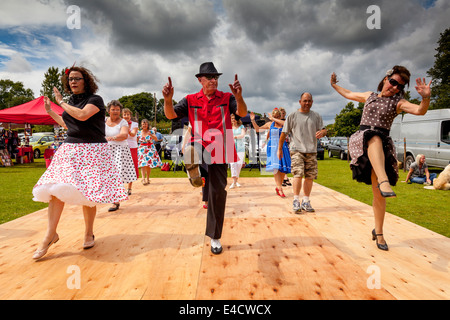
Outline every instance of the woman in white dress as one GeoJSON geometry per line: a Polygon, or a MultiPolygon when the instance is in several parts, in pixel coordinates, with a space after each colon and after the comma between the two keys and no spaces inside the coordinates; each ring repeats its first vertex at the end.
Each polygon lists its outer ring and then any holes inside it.
{"type": "Polygon", "coordinates": [[[231,174],[233,181],[230,187],[230,189],[241,186],[238,181],[241,169],[245,161],[245,149],[244,140],[246,131],[241,121],[240,120],[236,120],[234,115],[232,113],[231,119],[235,144],[239,159],[239,161],[230,164],[231,174]]]}
{"type": "MultiPolygon", "coordinates": [[[[114,161],[121,175],[123,183],[129,183],[137,180],[137,178],[129,146],[127,141],[129,129],[128,122],[121,118],[122,106],[120,102],[116,100],[112,100],[107,106],[107,110],[110,116],[106,121],[105,131],[106,137],[112,152],[114,161]]],[[[119,209],[120,203],[116,202],[112,207],[107,210],[111,212],[119,209]]]]}

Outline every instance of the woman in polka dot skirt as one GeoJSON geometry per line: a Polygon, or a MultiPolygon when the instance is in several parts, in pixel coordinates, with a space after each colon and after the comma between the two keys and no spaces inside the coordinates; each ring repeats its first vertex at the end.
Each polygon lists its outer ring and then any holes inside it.
{"type": "Polygon", "coordinates": [[[340,94],[347,99],[365,103],[360,124],[360,129],[350,137],[349,150],[351,158],[351,167],[353,174],[353,179],[372,185],[373,196],[373,206],[375,221],[375,228],[372,232],[372,239],[376,241],[377,247],[382,250],[389,250],[383,235],[383,228],[386,203],[385,198],[397,196],[392,190],[391,185],[395,186],[398,179],[398,169],[394,144],[389,134],[392,123],[395,117],[402,112],[410,113],[416,115],[424,115],[428,110],[431,92],[430,88],[431,82],[427,84],[425,79],[416,79],[416,90],[423,97],[420,105],[414,104],[403,99],[405,85],[410,82],[410,73],[404,66],[395,66],[388,71],[378,86],[378,92],[353,92],[337,85],[337,77],[334,72],[331,76],[331,86],[340,94]]]}
{"type": "MultiPolygon", "coordinates": [[[[137,180],[136,170],[135,170],[130,148],[127,141],[129,129],[128,122],[121,117],[123,106],[118,100],[112,100],[107,106],[107,111],[110,115],[105,122],[105,129],[106,139],[111,149],[114,162],[120,173],[123,183],[127,184],[137,180]]],[[[118,210],[120,206],[120,202],[116,202],[107,211],[112,212],[118,210]]]]}
{"type": "Polygon", "coordinates": [[[93,229],[96,212],[96,205],[102,203],[114,203],[123,201],[128,199],[120,174],[113,160],[110,148],[105,137],[105,106],[102,98],[95,94],[98,89],[96,79],[89,70],[82,67],[73,66],[66,70],[62,78],[62,82],[66,92],[72,94],[66,103],[60,92],[54,87],[54,95],[57,102],[64,110],[62,117],[53,111],[48,97],[44,98],[46,111],[59,125],[67,129],[67,138],[54,154],[51,164],[33,188],[33,201],[48,202],[48,222],[46,235],[33,255],[33,259],[40,259],[46,254],[50,246],[58,241],[59,237],[56,231],[65,204],[82,206],[85,225],[83,249],[90,249],[95,245],[93,229]]]}

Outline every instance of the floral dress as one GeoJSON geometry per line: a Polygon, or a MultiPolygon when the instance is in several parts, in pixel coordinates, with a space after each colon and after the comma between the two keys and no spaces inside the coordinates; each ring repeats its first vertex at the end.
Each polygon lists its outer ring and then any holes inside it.
{"type": "MultiPolygon", "coordinates": [[[[162,163],[152,138],[150,135],[143,136],[142,130],[140,130],[137,135],[138,137],[138,145],[139,143],[138,152],[138,166],[141,167],[149,166],[150,168],[161,167],[162,163]]],[[[154,135],[155,133],[150,129],[150,133],[154,135]]]]}

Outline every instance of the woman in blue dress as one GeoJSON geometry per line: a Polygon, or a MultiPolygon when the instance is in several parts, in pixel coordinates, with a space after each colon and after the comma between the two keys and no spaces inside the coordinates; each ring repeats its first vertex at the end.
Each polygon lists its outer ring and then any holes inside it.
{"type": "Polygon", "coordinates": [[[266,171],[273,172],[276,185],[276,191],[277,195],[283,198],[285,197],[282,187],[282,185],[285,174],[291,172],[291,162],[289,149],[286,141],[283,142],[283,156],[281,160],[278,159],[277,153],[279,141],[284,122],[281,120],[281,111],[276,107],[272,112],[272,117],[278,121],[269,122],[260,127],[256,124],[254,115],[252,112],[250,116],[253,126],[257,132],[264,130],[269,129],[267,141],[267,156],[266,171]]]}

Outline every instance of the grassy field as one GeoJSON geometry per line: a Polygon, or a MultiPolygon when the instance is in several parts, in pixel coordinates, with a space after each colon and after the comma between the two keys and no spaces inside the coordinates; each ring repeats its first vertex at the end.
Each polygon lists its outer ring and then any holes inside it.
{"type": "MultiPolygon", "coordinates": [[[[398,197],[387,199],[386,205],[386,211],[441,234],[450,237],[450,191],[424,189],[422,185],[404,183],[407,173],[400,169],[399,174],[399,180],[393,189],[396,193],[398,197]]],[[[371,186],[359,183],[352,179],[352,173],[347,162],[336,158],[328,159],[326,154],[325,160],[319,162],[319,176],[317,183],[347,195],[364,203],[371,205],[372,201],[372,190],[371,186]]],[[[430,172],[440,173],[443,169],[438,169],[430,168],[430,172]]]]}
{"type": "MultiPolygon", "coordinates": [[[[387,199],[387,211],[398,216],[448,237],[450,237],[450,210],[449,191],[431,190],[424,189],[422,185],[402,183],[406,176],[406,172],[400,171],[400,180],[393,189],[397,194],[397,198],[387,199]]],[[[47,204],[32,201],[32,196],[31,192],[34,185],[45,170],[45,164],[44,159],[37,159],[34,163],[19,165],[10,168],[0,167],[0,224],[46,207],[47,204]]],[[[371,187],[352,180],[349,164],[345,161],[334,158],[329,158],[325,154],[325,160],[319,160],[319,177],[316,182],[331,189],[338,191],[364,203],[371,204],[372,200],[371,187]]],[[[185,173],[181,171],[173,172],[163,172],[158,169],[152,169],[151,178],[186,177],[185,173]]],[[[260,177],[273,179],[272,174],[261,174],[258,169],[246,169],[242,170],[241,177],[260,177]]],[[[432,172],[440,173],[439,169],[432,172]]]]}

